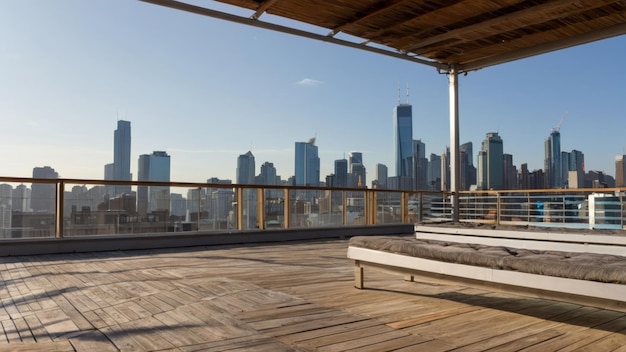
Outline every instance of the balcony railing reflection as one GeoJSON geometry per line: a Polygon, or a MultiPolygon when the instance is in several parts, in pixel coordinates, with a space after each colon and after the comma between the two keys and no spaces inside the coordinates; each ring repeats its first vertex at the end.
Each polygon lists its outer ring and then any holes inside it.
{"type": "MultiPolygon", "coordinates": [[[[168,182],[111,181],[72,179],[43,179],[0,177],[0,224],[0,238],[65,237],[97,235],[170,233],[196,231],[206,232],[232,230],[305,228],[449,221],[453,218],[451,196],[448,192],[421,191],[399,191],[380,189],[352,189],[168,182]],[[128,191],[121,194],[115,194],[120,188],[128,191]],[[27,185],[38,192],[31,192],[27,185]]],[[[624,229],[624,196],[626,189],[606,189],[485,191],[459,193],[459,217],[460,221],[501,224],[570,227],[602,229],[624,229]]]]}

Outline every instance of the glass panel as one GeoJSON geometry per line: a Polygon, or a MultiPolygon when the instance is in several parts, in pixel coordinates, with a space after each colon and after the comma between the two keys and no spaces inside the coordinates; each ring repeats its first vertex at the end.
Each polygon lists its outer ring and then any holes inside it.
{"type": "MultiPolygon", "coordinates": [[[[202,188],[199,201],[200,209],[200,230],[207,231],[217,231],[227,229],[233,229],[237,227],[236,222],[235,196],[235,192],[233,188],[209,187],[211,188],[202,188]]],[[[244,193],[244,205],[246,196],[250,194],[250,190],[246,190],[249,192],[244,193]]]]}
{"type": "Polygon", "coordinates": [[[365,210],[365,192],[361,191],[347,191],[346,194],[346,207],[347,211],[346,220],[346,225],[366,225],[365,210]]]}
{"type": "Polygon", "coordinates": [[[319,210],[320,206],[319,204],[321,191],[317,190],[294,190],[290,192],[290,222],[289,227],[299,228],[300,227],[306,227],[319,226],[319,210]]]}
{"type": "Polygon", "coordinates": [[[264,209],[265,213],[265,228],[267,229],[284,228],[284,190],[280,189],[264,189],[265,201],[264,209]]]}
{"type": "Polygon", "coordinates": [[[28,185],[17,183],[4,183],[0,185],[0,239],[30,238],[41,237],[55,237],[56,225],[56,183],[39,183],[28,185]]]}
{"type": "Polygon", "coordinates": [[[401,192],[384,192],[376,192],[377,214],[377,224],[383,224],[402,223],[402,217],[401,192]]]}

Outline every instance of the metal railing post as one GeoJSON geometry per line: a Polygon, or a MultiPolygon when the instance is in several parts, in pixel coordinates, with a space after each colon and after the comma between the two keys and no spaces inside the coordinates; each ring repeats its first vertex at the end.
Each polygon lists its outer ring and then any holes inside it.
{"type": "Polygon", "coordinates": [[[418,207],[417,209],[418,213],[417,217],[418,223],[422,223],[423,219],[423,211],[424,207],[423,206],[424,196],[423,192],[419,192],[418,195],[418,207]]]}
{"type": "Polygon", "coordinates": [[[236,191],[236,204],[237,224],[237,229],[239,230],[243,230],[243,188],[237,186],[236,191]]]}
{"type": "Polygon", "coordinates": [[[263,188],[257,188],[257,228],[260,229],[265,229],[265,193],[263,188]]]}
{"type": "Polygon", "coordinates": [[[501,209],[502,211],[501,202],[501,196],[500,192],[497,192],[496,195],[496,225],[499,225],[501,220],[501,209]]]}
{"type": "Polygon", "coordinates": [[[198,198],[197,213],[197,229],[198,231],[200,230],[201,220],[200,222],[201,214],[201,189],[202,188],[198,187],[198,193],[197,200],[198,198]]]}
{"type": "Polygon", "coordinates": [[[64,181],[59,181],[56,185],[56,194],[55,205],[56,211],[55,238],[63,238],[64,234],[64,181]]]}
{"type": "Polygon", "coordinates": [[[344,226],[347,225],[347,206],[346,202],[347,198],[346,191],[344,190],[342,190],[342,223],[344,226]]]}
{"type": "Polygon", "coordinates": [[[289,228],[290,226],[290,189],[286,188],[284,189],[283,210],[283,223],[284,221],[283,227],[285,228],[289,228]]]}

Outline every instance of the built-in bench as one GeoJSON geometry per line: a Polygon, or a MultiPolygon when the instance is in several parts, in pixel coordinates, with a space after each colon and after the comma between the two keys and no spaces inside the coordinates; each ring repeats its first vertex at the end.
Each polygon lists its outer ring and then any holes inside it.
{"type": "Polygon", "coordinates": [[[355,287],[364,288],[363,267],[367,266],[388,269],[405,274],[405,279],[414,280],[415,276],[431,279],[460,282],[472,286],[485,287],[538,297],[562,300],[605,308],[626,310],[626,237],[620,235],[585,233],[560,233],[556,231],[513,231],[433,226],[416,226],[416,237],[358,236],[350,240],[347,256],[355,262],[355,287]]]}

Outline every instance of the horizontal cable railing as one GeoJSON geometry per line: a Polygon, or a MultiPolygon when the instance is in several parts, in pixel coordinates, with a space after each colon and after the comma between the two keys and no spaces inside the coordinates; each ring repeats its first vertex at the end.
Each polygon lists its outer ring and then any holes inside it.
{"type": "MultiPolygon", "coordinates": [[[[401,191],[381,189],[222,184],[179,182],[111,181],[78,179],[48,179],[0,177],[0,239],[44,237],[67,237],[99,235],[171,233],[193,231],[265,230],[431,222],[452,220],[452,195],[448,192],[426,191],[401,191]]],[[[624,188],[607,189],[473,191],[459,193],[459,221],[497,224],[624,229],[624,188]]]]}

